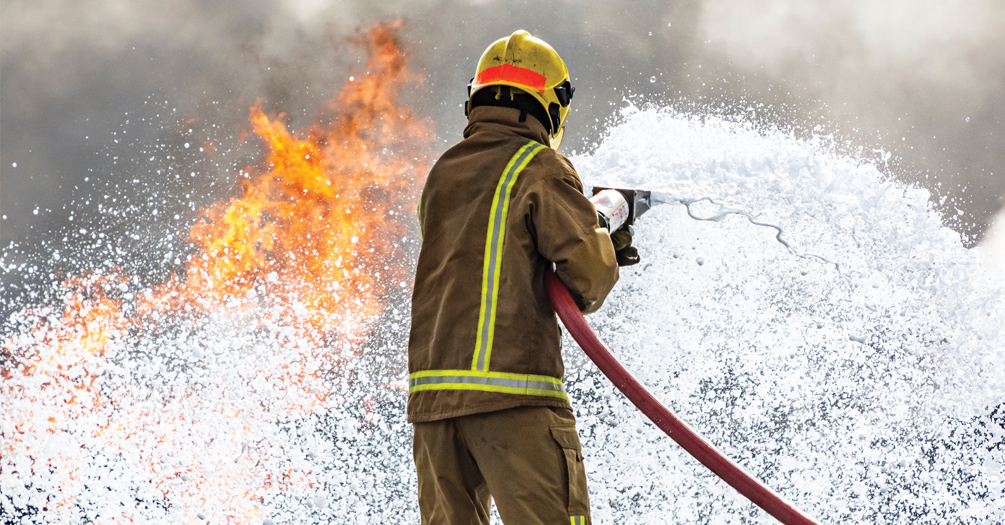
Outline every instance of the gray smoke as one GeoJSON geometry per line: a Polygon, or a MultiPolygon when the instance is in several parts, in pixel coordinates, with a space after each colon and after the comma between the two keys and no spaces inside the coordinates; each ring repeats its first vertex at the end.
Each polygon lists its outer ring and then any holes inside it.
{"type": "MultiPolygon", "coordinates": [[[[285,112],[292,128],[312,122],[316,112],[365,58],[352,44],[355,32],[379,20],[406,19],[405,39],[412,47],[411,68],[425,76],[424,85],[406,94],[407,101],[435,120],[444,145],[457,139],[464,122],[460,104],[480,52],[492,41],[522,27],[550,42],[568,62],[578,89],[565,151],[588,150],[602,137],[605,122],[628,96],[641,103],[671,104],[689,111],[713,111],[801,132],[835,133],[840,144],[874,157],[873,150],[890,151],[889,175],[930,188],[948,223],[970,242],[980,237],[1005,195],[1005,129],[1005,4],[999,1],[886,0],[839,2],[706,0],[611,2],[458,1],[360,2],[312,0],[153,1],[149,0],[4,0],[0,12],[0,241],[30,245],[57,234],[77,208],[88,208],[103,198],[104,185],[139,177],[129,159],[161,142],[176,143],[215,136],[222,143],[237,143],[250,106],[262,98],[267,113],[285,112]]],[[[247,144],[199,173],[220,183],[191,201],[226,195],[237,164],[254,161],[255,149],[247,144]]]]}
{"type": "Polygon", "coordinates": [[[992,0],[945,2],[934,0],[893,0],[808,3],[792,0],[737,2],[707,0],[701,26],[715,52],[744,72],[760,72],[840,126],[845,133],[855,133],[865,145],[870,141],[903,157],[904,167],[892,173],[907,182],[915,182],[950,200],[943,213],[958,216],[949,224],[971,236],[981,236],[990,217],[1001,207],[1005,188],[1005,31],[1005,3],[992,0]]]}

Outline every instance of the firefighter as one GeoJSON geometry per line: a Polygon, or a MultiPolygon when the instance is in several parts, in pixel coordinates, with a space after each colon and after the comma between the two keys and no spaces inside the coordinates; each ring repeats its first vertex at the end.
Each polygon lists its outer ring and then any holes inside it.
{"type": "Polygon", "coordinates": [[[598,309],[618,278],[618,255],[624,263],[638,262],[637,254],[622,235],[617,251],[607,230],[599,227],[596,210],[583,193],[582,183],[570,162],[559,151],[574,92],[566,65],[551,46],[523,30],[492,43],[480,58],[465,107],[468,120],[462,140],[445,152],[432,168],[421,195],[418,211],[422,242],[415,278],[409,346],[409,393],[407,413],[414,430],[413,452],[418,475],[418,497],[423,524],[488,524],[491,499],[505,524],[589,524],[590,514],[583,459],[572,410],[564,389],[560,331],[544,285],[544,273],[553,265],[584,313],[598,309]]]}

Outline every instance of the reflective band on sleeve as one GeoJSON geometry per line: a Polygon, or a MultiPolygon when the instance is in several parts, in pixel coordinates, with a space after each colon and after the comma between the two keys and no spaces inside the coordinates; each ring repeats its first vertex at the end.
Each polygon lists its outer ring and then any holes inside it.
{"type": "Polygon", "coordinates": [[[501,266],[501,258],[511,191],[520,173],[538,152],[546,147],[532,140],[519,149],[509,162],[499,180],[492,202],[485,248],[481,298],[475,347],[472,363],[472,370],[486,372],[489,368],[493,341],[501,266]]]}
{"type": "Polygon", "coordinates": [[[412,373],[409,377],[409,393],[430,390],[472,390],[559,398],[568,401],[561,379],[540,375],[497,372],[483,372],[467,370],[429,370],[412,373]]]}
{"type": "Polygon", "coordinates": [[[586,521],[585,520],[585,516],[579,515],[581,516],[570,516],[570,523],[573,525],[585,525],[586,521]]]}

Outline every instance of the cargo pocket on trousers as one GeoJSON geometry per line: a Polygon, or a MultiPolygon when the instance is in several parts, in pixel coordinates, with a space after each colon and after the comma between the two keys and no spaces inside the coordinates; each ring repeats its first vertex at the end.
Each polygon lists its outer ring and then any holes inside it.
{"type": "Polygon", "coordinates": [[[563,451],[568,475],[568,511],[570,515],[589,515],[589,505],[587,483],[579,439],[574,427],[550,427],[551,434],[563,451]]]}

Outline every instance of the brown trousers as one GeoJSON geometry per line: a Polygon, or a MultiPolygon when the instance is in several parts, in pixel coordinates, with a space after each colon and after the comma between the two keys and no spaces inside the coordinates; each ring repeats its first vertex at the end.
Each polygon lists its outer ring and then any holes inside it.
{"type": "Polygon", "coordinates": [[[503,523],[521,525],[588,525],[590,521],[588,496],[583,458],[572,412],[566,408],[538,407],[519,407],[511,409],[414,424],[413,452],[418,474],[418,488],[421,523],[425,525],[489,525],[490,498],[494,500],[503,523]]]}

